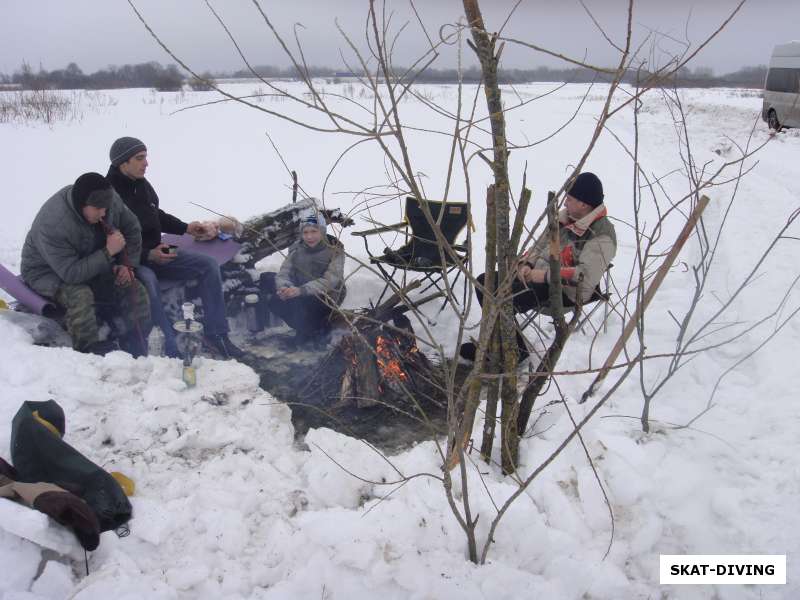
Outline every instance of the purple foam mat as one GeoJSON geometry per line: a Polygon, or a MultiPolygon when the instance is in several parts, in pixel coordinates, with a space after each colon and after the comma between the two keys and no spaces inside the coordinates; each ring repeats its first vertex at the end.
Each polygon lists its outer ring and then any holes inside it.
{"type": "Polygon", "coordinates": [[[198,242],[189,234],[180,235],[170,234],[162,234],[162,243],[174,245],[180,249],[210,256],[216,260],[219,265],[223,265],[229,261],[238,253],[241,248],[241,244],[232,240],[224,240],[216,239],[209,241],[198,242]]]}
{"type": "Polygon", "coordinates": [[[27,286],[21,278],[10,271],[0,263],[0,286],[10,295],[33,312],[40,315],[48,316],[52,314],[56,311],[56,307],[54,303],[41,296],[27,286]]]}

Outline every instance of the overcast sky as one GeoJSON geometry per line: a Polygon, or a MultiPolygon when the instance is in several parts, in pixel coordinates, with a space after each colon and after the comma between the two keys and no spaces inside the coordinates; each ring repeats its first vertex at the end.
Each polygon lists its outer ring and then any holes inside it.
{"type": "MultiPolygon", "coordinates": [[[[0,72],[11,74],[23,61],[52,70],[74,61],[87,73],[107,66],[156,60],[164,64],[173,62],[147,32],[125,0],[0,0],[0,72]]],[[[262,0],[262,4],[281,35],[294,47],[293,24],[302,23],[300,33],[308,64],[344,69],[340,49],[350,62],[352,56],[336,27],[336,20],[360,48],[364,48],[364,26],[368,0],[262,0]]],[[[800,38],[800,0],[748,0],[726,30],[691,64],[710,67],[719,75],[746,65],[767,64],[773,44],[800,38]]],[[[197,70],[234,70],[244,67],[226,36],[203,0],[133,0],[151,26],[174,52],[197,70]]],[[[503,33],[577,58],[585,56],[594,64],[613,65],[617,55],[576,0],[522,0],[503,33]]],[[[640,42],[649,31],[660,33],[656,51],[678,52],[680,42],[688,40],[694,47],[713,31],[737,4],[737,0],[639,0],[634,7],[635,40],[640,42]]],[[[212,4],[236,36],[251,64],[289,65],[251,0],[212,0],[212,4]]],[[[408,65],[426,49],[425,33],[413,13],[409,0],[387,0],[394,32],[407,23],[395,46],[395,64],[408,65]]],[[[429,35],[436,40],[443,25],[456,22],[463,14],[462,0],[414,0],[429,35]]],[[[627,2],[623,0],[585,0],[586,5],[616,44],[623,44],[627,2]]],[[[557,60],[508,44],[502,58],[505,67],[530,68],[540,65],[558,66],[557,60]]],[[[497,31],[516,2],[512,0],[482,0],[482,8],[488,29],[497,31]]],[[[435,67],[453,67],[457,61],[457,52],[449,47],[435,67]]]]}

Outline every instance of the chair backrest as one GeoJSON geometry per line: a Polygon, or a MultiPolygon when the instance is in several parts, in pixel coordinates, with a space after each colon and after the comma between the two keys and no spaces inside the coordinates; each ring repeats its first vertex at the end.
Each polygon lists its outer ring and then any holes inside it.
{"type": "MultiPolygon", "coordinates": [[[[411,244],[413,248],[413,255],[439,259],[439,255],[434,232],[416,198],[407,196],[405,208],[406,219],[412,234],[411,244]]],[[[427,205],[434,220],[438,221],[442,208],[444,208],[444,214],[441,219],[440,228],[443,236],[449,244],[454,244],[457,237],[467,224],[468,216],[468,208],[466,203],[449,202],[445,203],[426,200],[427,205]]]]}

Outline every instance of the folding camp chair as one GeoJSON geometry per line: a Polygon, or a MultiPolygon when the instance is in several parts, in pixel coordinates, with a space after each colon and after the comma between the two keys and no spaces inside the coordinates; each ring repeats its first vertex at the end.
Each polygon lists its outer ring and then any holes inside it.
{"type": "MultiPolygon", "coordinates": [[[[469,231],[465,243],[456,245],[455,240],[468,223],[468,208],[466,203],[424,201],[447,244],[452,248],[455,257],[445,250],[443,262],[433,227],[429,222],[416,198],[407,196],[405,206],[405,219],[402,223],[351,233],[362,238],[371,262],[381,271],[386,283],[376,304],[380,303],[389,288],[398,289],[405,286],[408,272],[418,273],[423,279],[422,293],[435,287],[438,291],[445,292],[444,279],[455,272],[453,279],[449,280],[451,289],[455,288],[461,273],[461,269],[469,261],[469,231]],[[385,247],[383,254],[376,255],[370,250],[368,236],[392,232],[405,233],[405,244],[396,250],[385,247]]],[[[466,302],[466,285],[461,304],[466,302]]],[[[446,297],[442,304],[442,309],[447,303],[446,297]]]]}

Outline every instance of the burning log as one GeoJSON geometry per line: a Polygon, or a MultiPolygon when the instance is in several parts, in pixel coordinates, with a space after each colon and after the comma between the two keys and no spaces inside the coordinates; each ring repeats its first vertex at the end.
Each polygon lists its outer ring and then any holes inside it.
{"type": "MultiPolygon", "coordinates": [[[[340,316],[341,321],[347,321],[350,331],[330,352],[308,390],[307,398],[318,399],[325,396],[327,405],[339,409],[350,407],[362,409],[380,405],[412,414],[422,410],[421,405],[443,407],[444,394],[440,372],[418,348],[411,322],[405,314],[411,307],[399,302],[407,293],[418,286],[420,282],[414,282],[379,306],[357,313],[347,312],[340,316]]],[[[416,302],[415,306],[441,296],[435,294],[416,302]]]]}
{"type": "Polygon", "coordinates": [[[415,413],[422,403],[441,405],[442,393],[442,382],[438,371],[418,348],[410,321],[399,310],[387,323],[377,324],[360,321],[351,334],[344,337],[328,356],[328,364],[322,370],[323,376],[328,373],[332,380],[329,389],[331,393],[337,396],[331,404],[338,408],[354,406],[360,409],[382,405],[392,409],[415,413]],[[334,385],[338,377],[340,385],[334,385]]]}

